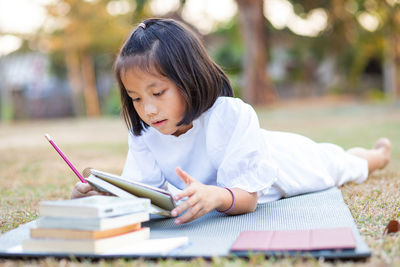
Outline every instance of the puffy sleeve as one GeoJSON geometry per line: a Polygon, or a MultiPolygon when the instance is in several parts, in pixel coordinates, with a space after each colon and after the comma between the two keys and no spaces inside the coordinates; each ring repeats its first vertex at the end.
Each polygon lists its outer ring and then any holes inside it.
{"type": "Polygon", "coordinates": [[[258,192],[259,196],[267,193],[272,184],[276,181],[278,169],[269,161],[269,157],[267,145],[263,138],[259,124],[258,118],[253,108],[239,99],[229,98],[225,98],[215,108],[212,112],[209,118],[206,135],[207,145],[207,149],[213,164],[217,170],[217,184],[221,186],[239,188],[249,192],[258,192]]]}
{"type": "Polygon", "coordinates": [[[130,132],[128,142],[129,148],[126,160],[123,171],[121,175],[123,177],[126,179],[143,183],[156,187],[163,188],[167,188],[167,183],[165,178],[155,160],[152,154],[143,140],[142,136],[135,136],[130,132]]]}

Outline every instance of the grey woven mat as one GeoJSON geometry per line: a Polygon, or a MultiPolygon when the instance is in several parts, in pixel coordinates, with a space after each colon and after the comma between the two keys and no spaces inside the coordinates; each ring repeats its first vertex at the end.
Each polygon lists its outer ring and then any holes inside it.
{"type": "MultiPolygon", "coordinates": [[[[258,206],[255,212],[236,216],[227,216],[214,211],[190,223],[178,226],[173,223],[173,219],[154,219],[144,224],[151,228],[151,238],[160,238],[180,236],[189,236],[189,244],[168,254],[169,257],[184,258],[197,257],[228,256],[230,247],[242,230],[286,230],[305,229],[347,227],[352,227],[357,246],[355,250],[333,251],[315,251],[297,255],[331,258],[330,259],[343,258],[364,258],[370,256],[370,250],[360,236],[351,214],[342,197],[341,191],[335,187],[327,190],[280,200],[258,206]]],[[[30,256],[34,257],[53,256],[68,256],[61,254],[9,253],[7,249],[20,243],[24,239],[28,238],[31,222],[7,233],[0,237],[0,257],[30,256]]],[[[84,257],[100,258],[119,257],[137,257],[141,255],[80,255],[84,257]]],[[[275,252],[265,252],[267,256],[275,255],[275,252]]],[[[161,257],[161,255],[148,255],[145,257],[161,257]]],[[[240,256],[247,256],[246,252],[240,256]]]]}

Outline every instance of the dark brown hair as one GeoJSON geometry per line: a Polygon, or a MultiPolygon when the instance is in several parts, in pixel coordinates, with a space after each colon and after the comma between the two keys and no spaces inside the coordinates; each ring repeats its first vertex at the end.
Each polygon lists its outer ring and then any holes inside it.
{"type": "Polygon", "coordinates": [[[225,73],[208,55],[199,38],[186,26],[172,19],[147,19],[136,28],[125,42],[116,60],[114,69],[120,92],[122,108],[122,115],[129,129],[136,135],[140,135],[143,129],[149,126],[142,121],[135,109],[121,79],[121,75],[133,68],[164,76],[176,84],[186,103],[186,110],[183,118],[177,126],[190,124],[195,119],[212,106],[219,96],[233,96],[233,90],[225,73]]]}

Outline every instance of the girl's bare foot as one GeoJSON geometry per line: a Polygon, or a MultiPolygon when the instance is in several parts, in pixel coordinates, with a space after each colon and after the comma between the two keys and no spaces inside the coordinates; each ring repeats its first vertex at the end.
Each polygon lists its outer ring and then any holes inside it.
{"type": "Polygon", "coordinates": [[[352,154],[365,159],[368,161],[369,173],[373,172],[375,170],[384,168],[389,162],[391,157],[391,150],[392,146],[390,140],[386,138],[379,138],[376,142],[373,149],[368,149],[357,147],[347,150],[348,153],[352,154]]]}
{"type": "Polygon", "coordinates": [[[376,142],[376,143],[373,149],[376,150],[380,151],[380,152],[382,156],[382,166],[380,169],[385,167],[390,161],[391,157],[391,150],[392,146],[390,140],[386,138],[379,138],[376,142]]]}

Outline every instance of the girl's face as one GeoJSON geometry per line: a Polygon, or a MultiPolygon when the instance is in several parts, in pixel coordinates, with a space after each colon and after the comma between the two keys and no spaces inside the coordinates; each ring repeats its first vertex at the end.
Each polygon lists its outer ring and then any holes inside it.
{"type": "Polygon", "coordinates": [[[160,132],[164,134],[178,136],[188,131],[192,126],[193,124],[177,126],[178,122],[182,120],[185,112],[186,106],[185,102],[177,86],[166,77],[155,75],[137,70],[122,72],[121,79],[128,94],[131,98],[135,109],[141,119],[147,124],[155,128],[160,132]]]}

